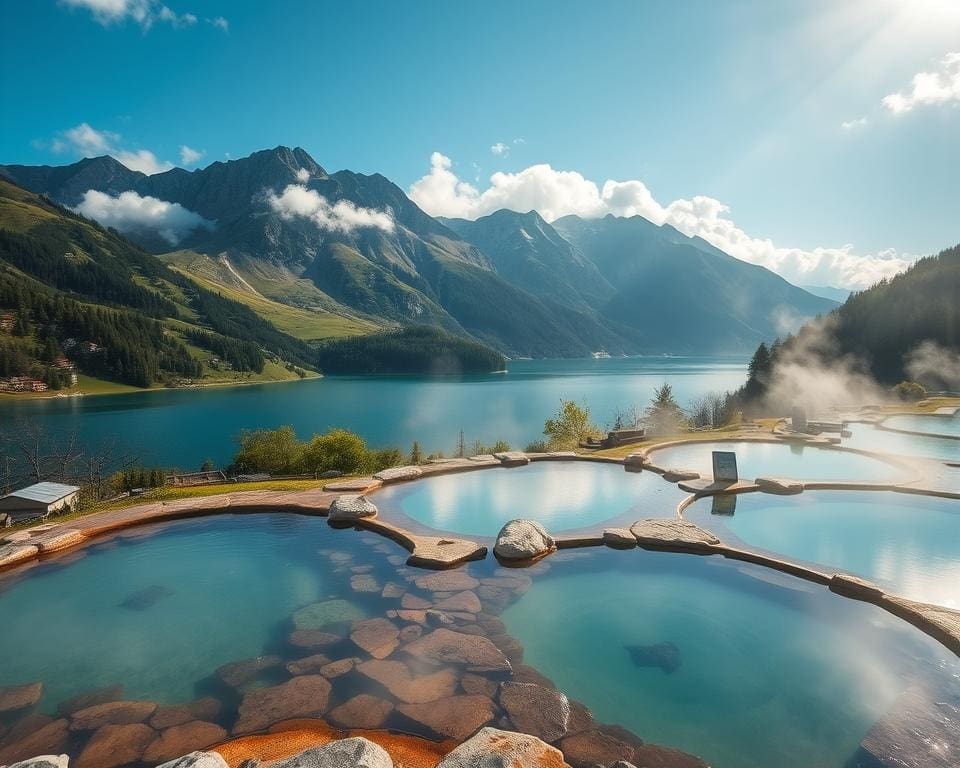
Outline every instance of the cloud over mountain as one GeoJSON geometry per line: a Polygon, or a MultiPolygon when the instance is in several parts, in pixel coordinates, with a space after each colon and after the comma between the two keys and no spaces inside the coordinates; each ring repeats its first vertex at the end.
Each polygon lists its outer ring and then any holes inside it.
{"type": "Polygon", "coordinates": [[[180,205],[149,196],[142,196],[133,191],[126,191],[114,196],[91,189],[87,191],[74,210],[104,225],[125,233],[148,230],[156,233],[173,247],[191,231],[198,228],[213,229],[213,223],[180,205]]]}
{"type": "Polygon", "coordinates": [[[914,260],[890,250],[868,255],[856,255],[851,244],[840,247],[818,247],[811,250],[778,246],[769,239],[750,236],[729,217],[729,207],[714,198],[699,195],[689,199],[678,199],[664,206],[657,201],[641,180],[608,180],[599,185],[575,171],[559,171],[546,164],[534,165],[515,173],[497,172],[491,176],[489,186],[483,191],[460,179],[452,169],[452,160],[441,153],[433,152],[430,172],[410,186],[409,196],[430,215],[475,219],[503,208],[520,212],[536,210],[549,222],[571,213],[586,218],[597,218],[610,214],[627,217],[639,215],[657,224],[669,224],[689,236],[699,236],[722,250],[745,261],[767,267],[798,284],[820,284],[859,289],[904,270],[914,260]]]}
{"type": "MultiPolygon", "coordinates": [[[[132,170],[151,175],[169,170],[174,167],[173,163],[161,160],[151,151],[144,149],[130,149],[122,146],[122,138],[119,133],[98,130],[84,122],[65,131],[52,141],[50,147],[56,154],[70,153],[83,157],[93,157],[108,154],[132,170]]],[[[181,156],[186,148],[190,147],[181,147],[181,156]]]]}
{"type": "Polygon", "coordinates": [[[296,176],[301,183],[287,185],[279,195],[270,190],[265,194],[265,199],[270,208],[284,219],[305,218],[311,220],[319,229],[347,234],[357,229],[368,228],[376,228],[386,232],[392,232],[395,226],[393,217],[389,211],[358,206],[348,200],[339,200],[331,204],[329,200],[315,190],[308,189],[305,183],[309,177],[309,172],[305,169],[300,169],[296,176]]]}

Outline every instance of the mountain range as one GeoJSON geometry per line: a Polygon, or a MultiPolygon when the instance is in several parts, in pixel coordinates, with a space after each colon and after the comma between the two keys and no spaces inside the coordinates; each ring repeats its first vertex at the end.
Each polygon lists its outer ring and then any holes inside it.
{"type": "Polygon", "coordinates": [[[129,169],[107,155],[64,166],[0,166],[0,175],[65,206],[81,209],[90,189],[113,197],[128,192],[182,206],[182,217],[197,223],[171,247],[169,233],[131,217],[117,224],[127,235],[199,285],[221,291],[262,314],[264,303],[368,326],[433,325],[454,334],[477,339],[511,356],[572,357],[603,349],[611,353],[733,353],[750,351],[761,341],[791,331],[812,316],[830,311],[837,303],[796,287],[766,269],[740,261],[702,240],[639,217],[586,220],[571,215],[549,223],[537,213],[502,210],[475,221],[430,217],[386,177],[343,170],[330,174],[303,149],[280,147],[190,172],[179,168],[149,176],[129,169]]]}

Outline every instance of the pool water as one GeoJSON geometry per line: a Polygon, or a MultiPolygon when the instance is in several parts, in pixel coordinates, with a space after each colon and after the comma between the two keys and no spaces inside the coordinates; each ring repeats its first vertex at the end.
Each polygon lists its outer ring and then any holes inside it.
{"type": "Polygon", "coordinates": [[[868,578],[905,597],[960,609],[960,501],[883,492],[813,491],[790,497],[781,497],[759,493],[742,495],[730,501],[736,506],[722,510],[727,514],[713,514],[715,507],[710,499],[699,500],[685,510],[685,517],[713,531],[727,543],[735,543],[737,538],[749,547],[768,551],[793,559],[831,567],[868,578]]]}
{"type": "Polygon", "coordinates": [[[902,414],[889,417],[883,421],[885,427],[925,433],[960,436],[960,414],[949,415],[927,415],[902,414]]]}
{"type": "Polygon", "coordinates": [[[960,462],[960,440],[945,439],[932,436],[908,434],[879,429],[874,425],[851,423],[846,426],[852,436],[843,439],[842,445],[854,448],[900,455],[939,459],[945,461],[960,462]]]}
{"type": "Polygon", "coordinates": [[[495,537],[506,522],[518,518],[537,520],[551,533],[591,526],[619,517],[631,518],[630,523],[641,517],[671,515],[686,494],[653,473],[631,473],[615,463],[538,462],[519,468],[501,468],[439,476],[387,487],[372,497],[385,519],[398,512],[429,528],[482,537],[495,537]]]}
{"type": "Polygon", "coordinates": [[[634,550],[626,552],[585,551],[564,565],[554,558],[548,573],[536,577],[532,588],[501,615],[511,633],[525,645],[525,661],[553,679],[560,689],[589,706],[598,720],[623,725],[643,738],[697,753],[718,768],[754,768],[758,766],[843,768],[853,758],[868,730],[909,686],[925,678],[957,680],[958,661],[932,640],[873,606],[840,598],[825,589],[756,567],[713,558],[634,550]],[[629,647],[671,647],[668,665],[636,663],[629,647]]]}
{"type": "Polygon", "coordinates": [[[653,451],[650,456],[653,463],[664,468],[693,469],[705,477],[712,477],[712,451],[732,451],[736,453],[740,479],[752,479],[766,476],[799,480],[883,482],[902,480],[908,475],[905,470],[872,457],[859,454],[797,444],[738,441],[685,444],[653,451]]]}

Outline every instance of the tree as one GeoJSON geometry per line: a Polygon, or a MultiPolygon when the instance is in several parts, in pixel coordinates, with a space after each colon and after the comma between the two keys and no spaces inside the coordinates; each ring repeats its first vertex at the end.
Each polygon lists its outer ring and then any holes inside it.
{"type": "Polygon", "coordinates": [[[900,400],[906,402],[915,402],[924,399],[927,395],[927,391],[921,384],[911,381],[904,380],[900,382],[892,388],[893,394],[900,400]]]}
{"type": "Polygon", "coordinates": [[[215,470],[215,466],[213,460],[210,458],[206,458],[202,464],[200,472],[211,472],[215,470]]]}
{"type": "Polygon", "coordinates": [[[459,458],[464,458],[466,454],[466,450],[464,432],[461,428],[459,435],[459,439],[458,439],[456,455],[459,458]]]}
{"type": "Polygon", "coordinates": [[[418,441],[414,441],[411,448],[410,455],[410,463],[414,465],[418,465],[422,463],[423,459],[422,450],[418,441]]]}
{"type": "Polygon", "coordinates": [[[570,450],[576,448],[590,436],[600,431],[590,422],[590,412],[586,404],[580,405],[571,400],[561,401],[557,412],[553,418],[546,420],[543,433],[548,439],[547,444],[550,450],[570,450]]]}
{"type": "Polygon", "coordinates": [[[304,444],[297,440],[292,426],[287,425],[276,429],[244,430],[238,438],[240,448],[234,458],[234,465],[240,472],[265,472],[271,474],[293,474],[299,472],[303,463],[304,444]]]}
{"type": "Polygon", "coordinates": [[[315,435],[303,451],[303,465],[308,472],[318,473],[333,470],[348,474],[354,474],[363,471],[367,465],[368,451],[364,440],[356,434],[343,429],[335,429],[323,435],[315,435]]]}
{"type": "Polygon", "coordinates": [[[646,418],[650,430],[653,435],[667,435],[675,433],[687,425],[684,414],[673,394],[671,385],[666,382],[656,389],[650,405],[646,410],[646,418]]]}
{"type": "Polygon", "coordinates": [[[770,352],[765,343],[761,343],[756,350],[748,366],[748,376],[745,388],[745,395],[751,400],[762,398],[766,393],[772,366],[772,358],[770,352]]]}

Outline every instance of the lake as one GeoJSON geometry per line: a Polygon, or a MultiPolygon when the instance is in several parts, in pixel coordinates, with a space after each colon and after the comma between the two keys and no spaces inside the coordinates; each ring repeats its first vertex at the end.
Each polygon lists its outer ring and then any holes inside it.
{"type": "Polygon", "coordinates": [[[233,438],[243,429],[270,428],[290,423],[303,439],[336,426],[356,431],[375,447],[395,446],[407,451],[415,439],[428,451],[454,452],[461,429],[469,446],[478,439],[488,444],[503,438],[519,449],[542,436],[543,422],[555,412],[561,399],[572,399],[589,404],[594,421],[603,426],[613,421],[617,409],[647,406],[656,387],[668,381],[682,407],[701,395],[735,389],[745,381],[747,359],[737,357],[640,357],[601,359],[511,361],[507,373],[459,378],[428,378],[407,376],[329,377],[288,383],[222,388],[159,390],[128,394],[1,402],[0,425],[14,424],[18,417],[38,420],[51,431],[77,430],[85,444],[96,444],[108,438],[136,450],[144,464],[196,469],[207,457],[222,465],[230,461],[235,449],[233,438]]]}

